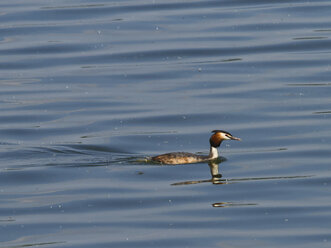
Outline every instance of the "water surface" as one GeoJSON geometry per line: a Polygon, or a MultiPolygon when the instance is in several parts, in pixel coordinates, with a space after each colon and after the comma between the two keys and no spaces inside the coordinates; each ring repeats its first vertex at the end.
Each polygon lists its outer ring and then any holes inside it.
{"type": "Polygon", "coordinates": [[[79,0],[65,1],[15,0],[0,4],[0,195],[0,247],[271,247],[329,247],[331,238],[330,161],[331,92],[330,88],[331,32],[330,1],[178,1],[99,1],[79,0]],[[172,151],[208,153],[210,130],[224,129],[241,138],[242,142],[224,142],[221,147],[222,160],[211,168],[218,169],[219,177],[213,179],[207,163],[172,166],[165,166],[143,162],[142,158],[172,151]]]}

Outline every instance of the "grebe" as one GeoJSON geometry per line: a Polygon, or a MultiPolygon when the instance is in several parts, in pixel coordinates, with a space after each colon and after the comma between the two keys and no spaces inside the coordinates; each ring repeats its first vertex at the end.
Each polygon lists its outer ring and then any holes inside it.
{"type": "Polygon", "coordinates": [[[212,132],[213,134],[210,138],[209,143],[210,141],[210,151],[208,156],[192,154],[192,153],[181,152],[169,153],[164,154],[153,157],[150,159],[153,161],[164,164],[181,164],[194,163],[213,160],[217,158],[218,158],[218,151],[217,149],[220,145],[223,140],[236,140],[240,141],[241,139],[233,136],[228,132],[220,130],[214,130],[212,132]]]}

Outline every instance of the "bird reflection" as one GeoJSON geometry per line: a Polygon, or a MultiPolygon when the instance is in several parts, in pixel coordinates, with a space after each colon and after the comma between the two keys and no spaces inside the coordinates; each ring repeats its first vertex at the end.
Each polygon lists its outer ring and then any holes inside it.
{"type": "Polygon", "coordinates": [[[210,168],[210,171],[212,178],[221,178],[222,176],[223,175],[219,173],[219,163],[213,162],[209,162],[208,164],[210,168]]]}
{"type": "Polygon", "coordinates": [[[246,178],[226,179],[222,178],[222,174],[219,171],[219,164],[226,160],[227,159],[223,159],[221,160],[211,161],[208,163],[210,170],[211,175],[211,179],[201,180],[189,181],[179,182],[171,184],[173,186],[186,185],[202,183],[222,184],[226,184],[237,183],[243,181],[248,181],[267,180],[275,180],[290,179],[294,179],[312,177],[312,175],[289,176],[263,177],[252,177],[246,178]]]}
{"type": "Polygon", "coordinates": [[[219,173],[219,164],[221,163],[213,162],[212,161],[208,163],[210,170],[211,176],[211,180],[210,178],[211,183],[216,184],[227,184],[227,181],[225,180],[221,180],[223,174],[219,173]]]}
{"type": "Polygon", "coordinates": [[[210,170],[211,175],[211,179],[203,180],[189,181],[174,183],[170,185],[176,186],[177,185],[181,185],[196,184],[201,183],[210,182],[214,184],[227,184],[227,180],[221,179],[223,174],[219,173],[219,164],[224,161],[226,160],[224,159],[221,160],[211,161],[208,163],[210,170]]]}

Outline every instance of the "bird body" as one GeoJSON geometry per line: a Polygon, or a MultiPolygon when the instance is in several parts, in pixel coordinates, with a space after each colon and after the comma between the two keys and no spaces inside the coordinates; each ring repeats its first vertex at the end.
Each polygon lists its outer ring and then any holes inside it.
{"type": "Polygon", "coordinates": [[[225,131],[219,130],[214,130],[212,131],[213,135],[210,138],[209,143],[210,141],[210,150],[209,155],[199,155],[191,153],[181,152],[176,152],[163,154],[153,157],[152,156],[152,161],[164,164],[181,164],[194,163],[213,160],[219,157],[217,149],[220,145],[223,140],[240,140],[240,139],[233,136],[229,133],[225,131]]]}

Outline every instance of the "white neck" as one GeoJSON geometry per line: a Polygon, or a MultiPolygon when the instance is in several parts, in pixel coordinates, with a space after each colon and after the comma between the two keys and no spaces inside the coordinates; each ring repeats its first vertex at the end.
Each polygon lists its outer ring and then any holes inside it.
{"type": "Polygon", "coordinates": [[[211,159],[215,159],[218,158],[218,152],[217,148],[216,148],[212,146],[210,148],[209,158],[211,159]]]}

